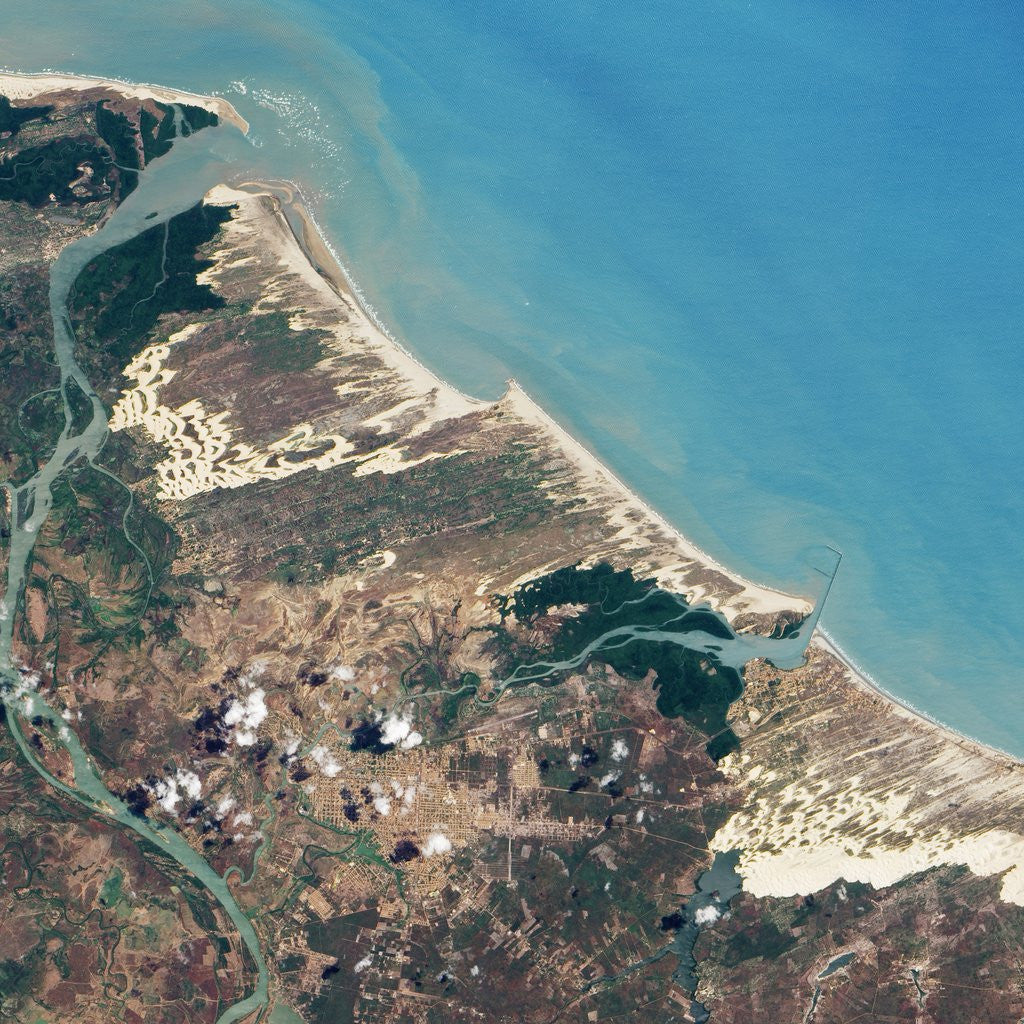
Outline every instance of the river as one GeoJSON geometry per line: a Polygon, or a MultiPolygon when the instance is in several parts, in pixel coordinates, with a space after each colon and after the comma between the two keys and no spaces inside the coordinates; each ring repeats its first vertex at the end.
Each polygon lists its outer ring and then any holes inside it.
{"type": "Polygon", "coordinates": [[[138,834],[169,855],[210,892],[226,911],[258,971],[254,992],[222,1012],[216,1024],[233,1024],[268,1005],[268,969],[254,928],[233,897],[227,883],[174,828],[135,815],[104,784],[98,770],[70,726],[66,726],[40,692],[25,689],[12,656],[13,626],[22,597],[29,554],[52,505],[52,487],[59,476],[84,459],[94,464],[108,434],[105,409],[74,355],[75,340],[67,308],[68,293],[83,268],[97,255],[153,226],[153,212],[163,221],[197,202],[206,190],[229,176],[229,163],[246,144],[233,128],[203,131],[176,142],[169,153],[140,175],[140,185],[99,230],[66,246],[51,269],[49,298],[54,330],[54,352],[60,371],[65,424],[53,454],[32,478],[18,488],[8,485],[12,518],[7,585],[0,606],[0,670],[5,684],[0,692],[7,708],[7,724],[25,759],[47,783],[106,819],[138,834]],[[22,732],[18,717],[41,716],[58,726],[53,736],[71,758],[75,784],[67,785],[48,772],[33,753],[22,732]],[[92,406],[92,418],[78,431],[67,392],[70,384],[78,385],[92,406]]]}

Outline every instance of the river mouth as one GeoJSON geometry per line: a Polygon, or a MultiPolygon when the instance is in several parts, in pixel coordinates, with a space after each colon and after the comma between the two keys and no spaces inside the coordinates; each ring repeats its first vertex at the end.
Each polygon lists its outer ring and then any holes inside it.
{"type": "Polygon", "coordinates": [[[104,785],[98,770],[70,725],[60,723],[60,717],[12,659],[14,621],[23,596],[26,569],[33,546],[52,506],[52,487],[60,475],[84,458],[94,465],[108,434],[106,413],[99,396],[75,358],[75,338],[68,312],[68,299],[78,274],[97,255],[153,226],[155,218],[166,220],[196,203],[229,173],[229,160],[245,153],[246,144],[237,131],[220,127],[176,139],[169,153],[139,174],[139,186],[97,231],[67,244],[51,267],[49,297],[54,336],[54,354],[60,370],[64,426],[55,448],[39,471],[19,488],[8,486],[12,513],[7,584],[0,606],[0,695],[7,710],[6,722],[23,757],[45,782],[107,821],[137,834],[168,855],[205,887],[225,910],[254,966],[257,980],[252,994],[223,1010],[216,1024],[232,1024],[265,1007],[268,1001],[268,969],[254,928],[231,894],[227,881],[173,829],[136,815],[104,785]],[[73,770],[73,786],[56,779],[38,760],[24,736],[19,720],[38,717],[53,724],[52,738],[69,756],[73,770]],[[75,386],[84,396],[92,415],[86,420],[72,405],[70,394],[75,386]]]}

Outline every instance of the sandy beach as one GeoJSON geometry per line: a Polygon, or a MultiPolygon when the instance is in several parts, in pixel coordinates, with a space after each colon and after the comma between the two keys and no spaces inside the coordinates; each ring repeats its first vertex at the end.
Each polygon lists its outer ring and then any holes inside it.
{"type": "Polygon", "coordinates": [[[812,636],[811,643],[828,652],[844,666],[851,681],[864,690],[892,705],[894,710],[898,713],[943,733],[945,737],[975,754],[996,759],[1011,765],[1020,765],[1024,762],[1005,751],[977,740],[935,719],[891,693],[875,681],[855,664],[836,643],[828,633],[819,627],[812,636]]]}
{"type": "Polygon", "coordinates": [[[150,84],[131,83],[72,74],[56,73],[40,73],[36,74],[0,72],[0,93],[11,99],[25,100],[49,92],[72,90],[79,91],[101,88],[106,88],[124,95],[142,99],[153,99],[168,103],[188,104],[201,107],[217,114],[221,119],[234,125],[247,135],[249,128],[248,122],[241,117],[230,102],[220,97],[212,97],[150,84]]]}
{"type": "MultiPolygon", "coordinates": [[[[464,394],[426,367],[387,331],[367,307],[350,276],[319,229],[293,182],[254,182],[246,182],[240,187],[251,192],[269,192],[287,207],[286,221],[305,258],[344,300],[354,305],[375,333],[379,343],[392,348],[391,361],[425,391],[436,391],[450,415],[499,406],[549,435],[587,483],[615,495],[619,506],[614,518],[621,537],[651,529],[669,535],[683,562],[696,563],[726,578],[738,589],[738,593],[721,607],[731,619],[742,613],[773,614],[789,610],[808,615],[813,605],[806,599],[754,583],[730,571],[690,541],[617,477],[602,462],[534,401],[514,378],[508,381],[506,394],[492,404],[464,394]]],[[[666,586],[677,584],[668,568],[658,578],[666,586]]]]}

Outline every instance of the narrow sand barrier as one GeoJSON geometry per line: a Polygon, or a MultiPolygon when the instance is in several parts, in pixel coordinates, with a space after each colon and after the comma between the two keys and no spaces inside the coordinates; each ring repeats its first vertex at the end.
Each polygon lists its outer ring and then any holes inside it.
{"type": "Polygon", "coordinates": [[[128,97],[157,100],[163,102],[198,106],[217,114],[221,119],[238,127],[244,134],[248,134],[249,124],[238,113],[230,102],[220,97],[213,97],[155,85],[131,83],[67,73],[24,73],[0,72],[0,93],[13,100],[27,100],[46,93],[66,91],[84,91],[94,89],[106,89],[128,97]]]}

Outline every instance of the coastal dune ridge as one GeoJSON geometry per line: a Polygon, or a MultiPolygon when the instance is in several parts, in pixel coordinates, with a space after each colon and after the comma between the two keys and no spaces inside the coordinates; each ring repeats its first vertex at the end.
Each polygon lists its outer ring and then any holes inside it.
{"type": "Polygon", "coordinates": [[[129,97],[198,106],[217,114],[221,119],[234,125],[244,134],[248,134],[249,124],[228,100],[218,96],[210,96],[148,83],[129,82],[114,78],[102,78],[57,71],[34,73],[6,71],[0,71],[0,93],[11,99],[30,99],[42,94],[69,90],[78,91],[105,88],[129,97]]]}
{"type": "MultiPolygon", "coordinates": [[[[695,544],[613,473],[603,462],[534,401],[515,378],[508,378],[506,394],[492,403],[469,396],[428,368],[400,341],[367,301],[366,296],[303,200],[300,185],[291,181],[276,182],[247,181],[238,188],[277,195],[302,226],[298,233],[288,221],[300,250],[329,283],[356,304],[360,313],[399,354],[403,370],[408,373],[410,363],[416,367],[417,382],[423,389],[449,393],[479,409],[502,406],[550,436],[582,477],[598,488],[616,493],[621,504],[616,521],[624,535],[639,528],[652,526],[671,536],[682,557],[723,576],[740,589],[738,594],[721,604],[721,610],[732,620],[743,611],[768,616],[787,611],[803,616],[811,614],[814,605],[806,599],[747,579],[723,566],[695,544]]],[[[657,578],[665,587],[680,589],[693,599],[707,598],[712,605],[719,604],[711,593],[697,593],[667,568],[657,578]]]]}

